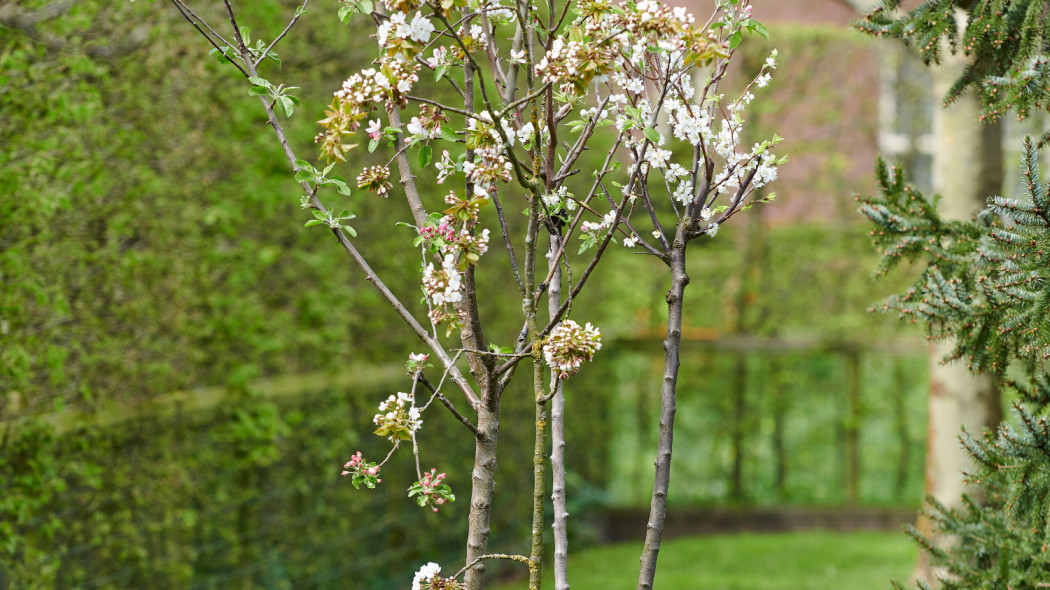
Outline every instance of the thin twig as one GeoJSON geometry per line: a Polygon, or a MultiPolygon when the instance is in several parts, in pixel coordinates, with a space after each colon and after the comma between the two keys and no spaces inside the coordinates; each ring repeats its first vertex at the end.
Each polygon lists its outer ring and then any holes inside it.
{"type": "Polygon", "coordinates": [[[498,197],[498,191],[493,191],[491,195],[496,209],[502,232],[507,249],[514,276],[520,293],[523,298],[527,296],[523,281],[516,259],[514,248],[509,236],[509,233],[500,201],[498,197]]]}
{"type": "MultiPolygon", "coordinates": [[[[443,404],[452,414],[456,419],[467,427],[473,433],[475,437],[480,437],[482,434],[478,428],[466,417],[458,411],[455,407],[444,395],[440,393],[440,386],[434,387],[421,373],[418,378],[420,382],[433,394],[432,400],[435,398],[443,404]]],[[[431,403],[428,401],[427,406],[431,403]]]]}
{"type": "Polygon", "coordinates": [[[276,45],[281,40],[285,37],[292,27],[304,13],[309,0],[304,0],[301,6],[297,10],[292,19],[281,33],[265,49],[255,62],[256,68],[276,45]]]}
{"type": "Polygon", "coordinates": [[[487,559],[500,559],[516,561],[529,565],[529,558],[522,555],[500,554],[486,554],[477,557],[454,574],[451,578],[455,579],[480,562],[487,559]]]}
{"type": "Polygon", "coordinates": [[[250,77],[249,73],[235,61],[226,56],[226,50],[222,49],[212,38],[212,37],[201,28],[194,19],[200,22],[205,27],[214,34],[232,50],[232,44],[227,41],[194,13],[185,4],[178,0],[171,0],[173,4],[190,24],[200,32],[217,51],[228,59],[246,78],[250,77]]]}

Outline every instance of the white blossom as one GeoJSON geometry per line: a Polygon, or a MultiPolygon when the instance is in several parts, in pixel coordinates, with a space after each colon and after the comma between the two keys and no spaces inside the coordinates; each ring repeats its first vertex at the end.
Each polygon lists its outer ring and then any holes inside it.
{"type": "Polygon", "coordinates": [[[386,46],[390,33],[394,26],[389,20],[379,25],[377,32],[378,45],[382,48],[386,46]]]}
{"type": "Polygon", "coordinates": [[[530,121],[522,126],[516,133],[518,141],[522,144],[527,146],[531,141],[535,130],[532,122],[530,121]]]}
{"type": "Polygon", "coordinates": [[[439,565],[433,562],[430,562],[420,568],[420,570],[415,573],[412,586],[412,590],[421,590],[421,583],[425,581],[429,581],[438,574],[439,574],[441,569],[439,565]]]}
{"type": "Polygon", "coordinates": [[[435,31],[435,28],[429,19],[417,12],[411,23],[406,29],[404,37],[422,43],[428,42],[431,34],[435,31]]]}

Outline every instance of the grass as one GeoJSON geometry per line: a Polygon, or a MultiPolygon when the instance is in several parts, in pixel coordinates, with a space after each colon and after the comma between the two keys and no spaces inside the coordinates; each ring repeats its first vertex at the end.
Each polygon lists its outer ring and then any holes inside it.
{"type": "MultiPolygon", "coordinates": [[[[664,542],[661,549],[654,590],[889,590],[891,578],[906,579],[914,563],[917,548],[900,532],[839,532],[811,531],[773,534],[742,534],[679,538],[664,542]]],[[[623,543],[588,549],[569,556],[570,583],[573,590],[602,590],[635,588],[641,543],[623,543]]],[[[521,590],[527,588],[527,580],[491,587],[495,590],[521,590]]],[[[550,565],[544,564],[544,587],[553,588],[550,565]]]]}

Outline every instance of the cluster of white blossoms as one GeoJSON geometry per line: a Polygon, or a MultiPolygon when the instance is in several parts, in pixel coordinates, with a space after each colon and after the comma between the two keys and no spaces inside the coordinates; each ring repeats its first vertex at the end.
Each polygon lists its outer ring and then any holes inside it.
{"type": "Polygon", "coordinates": [[[424,292],[429,296],[434,306],[444,306],[445,304],[461,302],[463,298],[461,274],[458,270],[454,256],[445,256],[440,267],[436,269],[433,262],[428,263],[422,278],[424,292]]]}
{"type": "MultiPolygon", "coordinates": [[[[748,193],[776,179],[778,159],[767,150],[778,139],[758,144],[750,150],[740,147],[744,126],[743,113],[754,97],[751,89],[767,87],[777,63],[775,50],[736,102],[729,103],[720,95],[706,95],[699,101],[695,101],[696,86],[689,73],[694,65],[712,64],[731,53],[730,39],[750,24],[751,12],[721,0],[722,21],[712,28],[694,29],[695,18],[683,8],[672,8],[655,0],[621,3],[613,10],[611,3],[593,0],[580,3],[579,16],[570,32],[554,40],[545,57],[535,66],[536,74],[570,96],[560,99],[566,102],[590,92],[592,85],[600,100],[604,97],[600,118],[610,117],[631,155],[641,183],[646,183],[652,171],[661,171],[673,201],[684,205],[696,201],[704,185],[716,195],[728,193],[733,197],[729,207],[737,207],[748,193]],[[675,150],[666,143],[671,139],[689,145],[689,164],[674,161],[675,150]],[[694,153],[702,153],[705,165],[694,171],[691,161],[694,153]],[[662,132],[657,129],[657,121],[666,121],[667,129],[662,132]],[[709,169],[713,178],[704,178],[709,169]]],[[[708,223],[703,232],[713,236],[719,227],[706,206],[711,202],[697,204],[708,213],[697,218],[708,223]]],[[[600,223],[588,222],[582,226],[583,232],[593,234],[607,228],[608,217],[600,223]]],[[[598,120],[599,107],[588,106],[579,112],[582,121],[598,120]]],[[[633,247],[640,238],[630,235],[623,244],[633,247]]]]}
{"type": "Polygon", "coordinates": [[[378,45],[382,48],[386,48],[391,38],[391,33],[397,38],[410,40],[422,43],[428,42],[431,35],[435,30],[433,24],[418,11],[411,22],[407,22],[407,14],[400,12],[394,12],[390,18],[379,26],[377,32],[378,45]]]}
{"type": "Polygon", "coordinates": [[[588,323],[582,329],[574,320],[564,320],[552,330],[543,347],[544,356],[548,365],[563,379],[575,374],[583,363],[591,360],[596,352],[601,349],[601,336],[599,330],[588,323]]]}
{"type": "MultiPolygon", "coordinates": [[[[371,68],[360,72],[367,82],[371,76],[371,82],[385,94],[385,98],[396,101],[400,106],[408,103],[402,96],[408,93],[419,79],[417,73],[420,68],[420,64],[407,64],[397,59],[384,58],[381,62],[381,67],[377,70],[371,68]]],[[[349,91],[345,82],[341,92],[349,91]]]]}
{"type": "Polygon", "coordinates": [[[527,148],[532,142],[535,132],[535,128],[531,121],[527,122],[515,131],[513,124],[508,118],[503,118],[501,122],[504,132],[511,146],[513,146],[515,139],[520,143],[527,148]]]}
{"type": "Polygon", "coordinates": [[[601,222],[583,221],[580,226],[581,231],[585,234],[587,234],[596,239],[604,232],[610,228],[615,220],[616,215],[616,211],[609,211],[603,218],[601,222]]]}
{"type": "Polygon", "coordinates": [[[410,394],[399,391],[396,395],[392,395],[378,405],[379,413],[375,414],[373,421],[377,427],[375,434],[388,438],[392,443],[401,440],[410,440],[412,436],[421,426],[420,409],[414,406],[414,400],[410,394]]]}
{"type": "Polygon", "coordinates": [[[425,59],[426,63],[431,69],[435,69],[439,67],[451,65],[454,63],[450,56],[448,49],[444,46],[439,46],[438,48],[434,49],[432,57],[425,59]]]}
{"type": "Polygon", "coordinates": [[[443,579],[438,576],[441,570],[440,566],[432,561],[423,566],[415,573],[411,590],[444,590],[457,590],[462,587],[455,581],[450,579],[443,579]]]}
{"type": "Polygon", "coordinates": [[[506,183],[511,179],[512,164],[506,157],[503,150],[495,146],[479,147],[475,152],[475,162],[464,162],[463,169],[468,181],[474,184],[476,192],[487,195],[496,185],[498,181],[506,183]]]}
{"type": "Polygon", "coordinates": [[[457,32],[464,44],[470,51],[485,51],[488,47],[488,40],[484,34],[484,30],[479,24],[472,24],[468,30],[464,27],[460,27],[457,32]]]}
{"type": "Polygon", "coordinates": [[[516,20],[516,14],[511,8],[505,7],[497,0],[493,2],[470,2],[471,8],[483,13],[492,21],[501,24],[507,24],[516,20]]]}
{"type": "Polygon", "coordinates": [[[460,198],[454,190],[445,196],[445,202],[452,207],[435,223],[431,221],[417,231],[434,254],[441,258],[441,266],[435,266],[434,262],[427,263],[422,276],[422,288],[431,305],[429,316],[434,325],[449,322],[449,331],[461,325],[462,319],[452,305],[463,301],[463,271],[468,265],[476,263],[489,249],[490,230],[486,228],[476,232],[478,211],[490,200],[483,188],[476,188],[475,194],[469,198],[460,198]]]}
{"type": "Polygon", "coordinates": [[[555,214],[563,210],[568,211],[572,211],[576,210],[578,206],[574,198],[565,185],[561,185],[549,194],[545,194],[541,197],[550,214],[555,214]]]}

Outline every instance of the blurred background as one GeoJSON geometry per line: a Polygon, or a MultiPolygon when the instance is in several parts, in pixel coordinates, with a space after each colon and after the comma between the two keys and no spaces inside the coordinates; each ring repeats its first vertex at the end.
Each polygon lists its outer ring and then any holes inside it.
{"type": "MultiPolygon", "coordinates": [[[[325,232],[303,230],[296,185],[257,104],[231,67],[217,63],[198,34],[166,3],[27,1],[0,4],[0,588],[404,588],[417,564],[460,560],[467,505],[463,500],[436,513],[418,510],[404,495],[413,477],[408,452],[394,458],[377,490],[356,491],[338,474],[351,453],[384,454],[385,442],[370,434],[373,409],[386,395],[409,386],[402,359],[421,347],[325,232]]],[[[755,70],[775,46],[782,64],[748,119],[756,141],[775,132],[786,138],[776,151],[791,156],[774,186],[776,201],[739,218],[692,252],[671,497],[673,534],[819,528],[892,530],[913,519],[922,495],[928,375],[922,331],[867,309],[908,282],[907,270],[873,282],[876,257],[851,195],[871,191],[875,156],[880,152],[907,168],[921,188],[929,185],[931,100],[925,71],[903,49],[875,45],[847,29],[856,13],[841,1],[755,2],[755,17],[769,24],[771,39],[751,38],[742,46],[741,73],[755,70]]],[[[652,484],[666,278],[653,261],[616,250],[573,313],[601,327],[606,342],[595,364],[567,383],[570,526],[573,548],[642,538],[652,484]]],[[[301,87],[302,107],[287,127],[299,154],[313,154],[314,123],[341,81],[369,62],[375,46],[365,19],[340,24],[334,3],[317,3],[280,45],[281,67],[263,73],[272,81],[301,87]]],[[[526,386],[506,393],[492,548],[527,552],[530,482],[532,399],[526,386]]],[[[419,261],[402,248],[411,231],[393,227],[404,212],[401,202],[355,196],[359,241],[394,291],[414,302],[419,261]]],[[[461,499],[467,497],[473,445],[445,415],[435,414],[424,423],[420,440],[461,499]]],[[[273,39],[296,7],[293,1],[242,2],[240,21],[258,38],[273,39]]],[[[491,321],[515,317],[519,302],[513,297],[482,302],[491,321]]],[[[341,171],[344,177],[379,158],[370,156],[341,171]]],[[[503,343],[510,344],[517,327],[504,322],[503,343]]],[[[900,535],[904,567],[913,557],[900,535]]],[[[223,25],[213,5],[200,11],[223,25]]]]}

